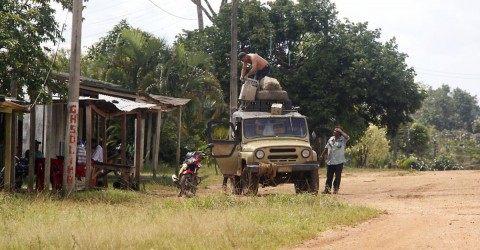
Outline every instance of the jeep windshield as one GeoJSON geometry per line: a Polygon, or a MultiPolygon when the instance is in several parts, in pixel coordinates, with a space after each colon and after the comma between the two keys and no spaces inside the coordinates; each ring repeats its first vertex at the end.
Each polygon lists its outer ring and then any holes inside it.
{"type": "Polygon", "coordinates": [[[259,118],[243,119],[243,133],[246,138],[278,137],[299,137],[304,138],[307,134],[307,127],[306,122],[304,118],[294,117],[272,117],[268,118],[259,118]]]}

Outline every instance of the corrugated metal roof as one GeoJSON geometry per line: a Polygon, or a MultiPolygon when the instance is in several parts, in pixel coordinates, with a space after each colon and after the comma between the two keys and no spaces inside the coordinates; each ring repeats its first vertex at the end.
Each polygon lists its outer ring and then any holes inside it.
{"type": "MultiPolygon", "coordinates": [[[[188,103],[190,99],[170,97],[165,96],[155,95],[135,91],[126,89],[117,84],[115,84],[86,77],[80,76],[80,90],[81,94],[102,94],[126,99],[139,102],[139,101],[152,104],[156,104],[162,106],[162,109],[166,109],[166,110],[182,106],[188,103]]],[[[53,71],[51,75],[53,79],[60,81],[67,82],[69,81],[69,73],[54,72],[53,71]]]]}
{"type": "Polygon", "coordinates": [[[165,104],[169,104],[175,106],[182,106],[186,104],[190,101],[190,99],[178,98],[163,96],[150,94],[150,96],[161,103],[165,104]]]}
{"type": "Polygon", "coordinates": [[[9,97],[5,97],[5,101],[1,102],[0,100],[0,107],[5,108],[11,108],[12,110],[19,111],[29,112],[30,111],[30,107],[28,105],[24,105],[25,103],[25,102],[9,97]]]}
{"type": "Polygon", "coordinates": [[[152,108],[158,106],[155,104],[142,103],[128,100],[122,98],[109,96],[107,95],[101,95],[103,94],[99,95],[99,99],[102,99],[115,105],[119,110],[127,112],[137,109],[147,109],[152,108]]]}

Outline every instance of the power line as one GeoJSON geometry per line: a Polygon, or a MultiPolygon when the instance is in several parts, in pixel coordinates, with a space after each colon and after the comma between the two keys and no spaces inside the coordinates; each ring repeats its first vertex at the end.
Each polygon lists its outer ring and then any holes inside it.
{"type": "Polygon", "coordinates": [[[165,10],[159,6],[151,0],[147,0],[159,9],[168,14],[174,17],[175,17],[186,20],[196,20],[198,19],[193,19],[181,17],[171,13],[165,10]]]}
{"type": "Polygon", "coordinates": [[[423,68],[419,67],[413,67],[416,69],[420,69],[417,71],[422,72],[423,72],[427,74],[438,75],[451,75],[451,77],[458,76],[467,76],[480,78],[480,74],[463,73],[459,73],[443,71],[436,70],[423,68]]]}
{"type": "Polygon", "coordinates": [[[465,76],[460,76],[450,75],[443,73],[436,73],[426,72],[419,70],[421,71],[417,71],[417,73],[421,73],[423,75],[432,76],[430,77],[445,78],[455,79],[468,80],[478,80],[480,79],[480,75],[465,76]]]}

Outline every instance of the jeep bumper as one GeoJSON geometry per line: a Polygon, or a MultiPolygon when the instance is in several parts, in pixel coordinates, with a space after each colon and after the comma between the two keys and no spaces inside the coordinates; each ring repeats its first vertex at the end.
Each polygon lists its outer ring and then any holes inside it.
{"type": "MultiPolygon", "coordinates": [[[[319,169],[319,165],[318,162],[306,162],[308,163],[300,164],[277,164],[276,167],[276,171],[280,173],[299,172],[311,171],[314,170],[319,169]]],[[[251,171],[254,173],[258,173],[260,170],[260,164],[254,164],[250,165],[247,165],[247,168],[252,170],[251,171]]]]}

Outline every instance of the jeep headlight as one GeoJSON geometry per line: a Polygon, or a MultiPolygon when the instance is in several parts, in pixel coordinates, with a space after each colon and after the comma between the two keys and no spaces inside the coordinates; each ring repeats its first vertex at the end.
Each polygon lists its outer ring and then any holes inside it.
{"type": "Polygon", "coordinates": [[[255,152],[255,155],[257,159],[262,159],[265,155],[264,151],[260,150],[259,150],[255,152]]]}
{"type": "Polygon", "coordinates": [[[306,158],[310,157],[311,153],[312,152],[308,149],[303,149],[301,152],[302,157],[306,158]]]}

